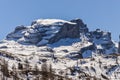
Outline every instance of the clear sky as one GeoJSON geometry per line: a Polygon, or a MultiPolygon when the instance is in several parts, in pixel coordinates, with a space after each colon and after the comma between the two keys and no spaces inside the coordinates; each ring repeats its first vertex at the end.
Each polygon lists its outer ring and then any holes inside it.
{"type": "Polygon", "coordinates": [[[9,32],[13,31],[16,26],[19,25],[26,25],[26,26],[30,25],[33,20],[41,18],[57,18],[61,19],[70,20],[76,18],[80,18],[87,24],[90,29],[90,30],[94,30],[97,28],[99,28],[103,30],[112,32],[112,36],[114,40],[118,40],[118,36],[120,33],[120,0],[0,0],[0,40],[5,38],[5,37],[9,32]]]}

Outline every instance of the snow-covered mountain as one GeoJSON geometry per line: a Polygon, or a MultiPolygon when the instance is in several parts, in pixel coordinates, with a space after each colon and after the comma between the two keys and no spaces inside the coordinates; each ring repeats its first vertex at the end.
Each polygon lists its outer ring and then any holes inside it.
{"type": "MultiPolygon", "coordinates": [[[[119,72],[120,72],[119,60],[120,58],[118,52],[118,44],[111,39],[111,34],[110,32],[106,32],[99,29],[97,29],[94,31],[89,31],[89,26],[83,23],[84,22],[80,19],[76,19],[69,21],[62,20],[58,19],[40,19],[33,21],[30,26],[25,26],[21,25],[16,27],[15,30],[7,35],[5,40],[0,41],[0,53],[1,65],[2,65],[4,60],[9,62],[8,63],[8,67],[11,72],[12,72],[13,66],[14,64],[17,68],[19,65],[17,64],[22,64],[24,68],[27,61],[32,70],[36,64],[41,71],[41,66],[46,63],[48,65],[52,65],[53,71],[54,69],[54,74],[58,75],[62,77],[66,80],[66,79],[87,80],[87,78],[93,79],[92,78],[99,80],[100,79],[119,80],[120,76],[119,72]]],[[[18,74],[19,78],[24,79],[29,77],[30,80],[34,80],[35,75],[31,74],[33,72],[27,72],[30,73],[28,75],[22,74],[22,75],[18,72],[21,71],[22,73],[22,70],[17,69],[18,74]]],[[[10,76],[8,79],[12,79],[10,76]]],[[[58,80],[58,78],[54,79],[58,80]]],[[[42,79],[38,79],[36,80],[40,80],[42,79]]]]}
{"type": "Polygon", "coordinates": [[[88,27],[81,21],[83,20],[77,19],[69,21],[67,21],[56,19],[39,19],[32,22],[31,26],[25,27],[27,26],[20,26],[16,27],[14,31],[7,35],[6,41],[7,40],[14,40],[14,41],[24,45],[26,44],[40,46],[50,45],[55,44],[55,45],[59,43],[61,44],[60,40],[65,41],[67,42],[63,42],[61,43],[65,43],[62,46],[65,44],[69,44],[69,42],[70,41],[74,39],[74,40],[78,42],[73,42],[70,43],[71,45],[69,46],[72,46],[73,43],[75,44],[82,43],[86,42],[86,44],[87,46],[87,43],[91,43],[91,45],[82,48],[78,48],[78,50],[82,50],[80,52],[82,53],[87,50],[96,51],[96,50],[107,54],[110,53],[115,53],[116,51],[115,45],[113,41],[111,39],[111,34],[110,32],[106,32],[99,30],[101,29],[96,29],[96,31],[89,31],[88,27]]]}

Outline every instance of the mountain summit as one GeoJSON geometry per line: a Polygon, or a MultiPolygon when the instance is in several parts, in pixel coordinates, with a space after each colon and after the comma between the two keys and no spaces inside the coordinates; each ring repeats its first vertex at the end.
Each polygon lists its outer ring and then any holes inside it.
{"type": "Polygon", "coordinates": [[[20,43],[25,43],[34,44],[38,46],[40,46],[45,45],[50,43],[54,43],[60,40],[60,39],[67,38],[78,38],[80,37],[80,33],[86,33],[88,32],[88,28],[86,26],[82,21],[82,20],[79,19],[68,21],[57,19],[39,19],[34,21],[33,21],[29,27],[21,26],[16,27],[15,30],[11,33],[7,35],[7,40],[14,40],[20,43]]]}

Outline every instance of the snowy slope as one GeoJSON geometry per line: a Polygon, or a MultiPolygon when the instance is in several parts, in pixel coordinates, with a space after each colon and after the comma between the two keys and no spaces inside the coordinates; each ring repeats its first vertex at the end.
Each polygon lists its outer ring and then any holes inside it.
{"type": "MultiPolygon", "coordinates": [[[[53,46],[49,45],[49,47],[44,46],[42,47],[37,47],[33,45],[22,45],[13,41],[4,41],[4,43],[0,44],[0,46],[7,46],[7,48],[4,48],[0,49],[2,51],[8,52],[8,54],[12,53],[12,56],[16,58],[14,59],[13,59],[9,57],[1,55],[1,59],[3,59],[7,60],[9,65],[9,69],[12,70],[12,66],[14,65],[18,66],[17,65],[19,62],[24,64],[26,59],[26,56],[30,64],[33,68],[36,63],[39,67],[41,66],[43,62],[40,60],[45,59],[46,59],[48,64],[52,63],[51,64],[57,75],[62,69],[63,72],[68,74],[68,77],[79,80],[78,77],[80,75],[79,70],[81,70],[87,74],[89,74],[91,76],[96,76],[98,78],[104,79],[101,76],[101,74],[105,75],[107,77],[111,80],[113,80],[115,79],[115,75],[117,76],[116,79],[117,80],[119,80],[120,76],[118,72],[119,72],[120,69],[119,64],[120,58],[119,56],[114,57],[114,56],[109,57],[109,54],[107,58],[107,56],[98,54],[94,52],[91,53],[93,53],[93,57],[91,58],[86,58],[82,59],[73,57],[79,54],[77,54],[76,53],[78,52],[81,47],[82,46],[77,46],[82,43],[77,42],[77,45],[76,44],[73,44],[69,45],[66,43],[65,43],[66,45],[64,46],[62,46],[58,43],[63,42],[62,40],[59,42],[53,44],[57,46],[53,46]],[[72,68],[76,70],[76,73],[75,71],[74,75],[70,75],[73,73],[69,72],[69,68],[72,68]],[[53,47],[53,53],[51,50],[50,46],[53,47]],[[52,57],[53,55],[58,59],[57,60],[52,57]],[[115,65],[115,69],[111,69],[114,67],[115,65]],[[116,61],[117,59],[118,63],[116,61]],[[77,67],[77,70],[76,69],[77,67]]],[[[78,40],[72,40],[67,39],[67,41],[70,41],[69,43],[72,41],[76,41],[78,40]]],[[[87,46],[91,44],[92,43],[89,43],[85,45],[83,46],[87,46]]],[[[92,55],[88,55],[89,54],[89,50],[87,55],[87,56],[91,57],[90,56],[92,55]]],[[[86,53],[82,56],[86,57],[86,53]]]]}

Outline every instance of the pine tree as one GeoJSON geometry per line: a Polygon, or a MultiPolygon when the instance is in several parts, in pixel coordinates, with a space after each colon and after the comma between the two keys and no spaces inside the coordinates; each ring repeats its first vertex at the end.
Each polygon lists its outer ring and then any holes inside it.
{"type": "Polygon", "coordinates": [[[39,80],[48,80],[48,67],[46,63],[43,63],[41,67],[41,79],[39,80]]]}
{"type": "Polygon", "coordinates": [[[13,80],[18,80],[19,78],[18,79],[18,74],[16,73],[18,73],[16,69],[16,67],[13,63],[12,69],[13,73],[13,80]]]}
{"type": "Polygon", "coordinates": [[[8,61],[4,61],[6,60],[4,58],[2,62],[3,62],[3,65],[1,65],[1,70],[3,74],[3,80],[7,80],[7,77],[9,77],[9,73],[8,66],[8,61]]]}
{"type": "Polygon", "coordinates": [[[34,74],[36,76],[35,80],[39,80],[39,72],[40,72],[38,67],[36,63],[35,65],[34,74]]]}
{"type": "Polygon", "coordinates": [[[50,80],[54,80],[54,75],[51,63],[49,66],[49,75],[48,75],[50,80]]]}
{"type": "Polygon", "coordinates": [[[26,80],[29,80],[29,76],[28,78],[29,74],[28,75],[29,71],[29,62],[27,58],[26,57],[25,64],[25,74],[27,78],[26,80]]]}

